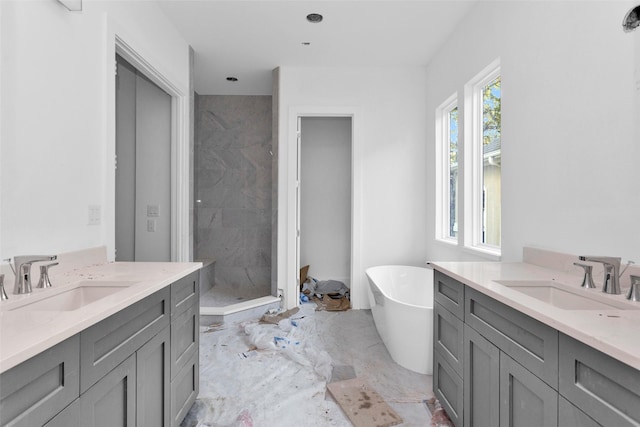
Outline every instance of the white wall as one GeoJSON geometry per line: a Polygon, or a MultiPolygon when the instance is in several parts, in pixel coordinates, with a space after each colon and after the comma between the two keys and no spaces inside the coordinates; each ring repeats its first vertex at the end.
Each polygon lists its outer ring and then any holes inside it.
{"type": "Polygon", "coordinates": [[[309,275],[319,280],[338,280],[350,286],[351,249],[351,166],[352,137],[351,118],[343,117],[303,117],[301,121],[300,186],[300,266],[310,265],[309,275]]]}
{"type": "Polygon", "coordinates": [[[85,1],[83,12],[69,12],[55,0],[17,1],[4,0],[0,2],[1,74],[1,121],[0,164],[1,170],[0,259],[20,254],[41,252],[59,253],[108,244],[113,259],[113,232],[108,228],[113,222],[113,169],[115,106],[114,84],[115,40],[116,34],[188,97],[189,82],[189,47],[155,3],[138,1],[85,1]],[[88,226],[88,212],[89,205],[102,205],[102,222],[100,226],[88,226]]]}
{"type": "Polygon", "coordinates": [[[314,68],[280,67],[280,145],[278,241],[278,282],[280,287],[287,286],[286,302],[289,307],[296,304],[295,231],[290,229],[295,222],[295,186],[290,185],[295,179],[295,156],[290,156],[295,147],[295,124],[291,111],[322,111],[329,115],[334,111],[357,111],[353,119],[354,133],[354,181],[361,186],[354,188],[356,203],[354,223],[356,237],[355,246],[361,248],[352,261],[355,266],[351,285],[354,308],[367,308],[365,268],[376,265],[397,263],[424,265],[427,205],[425,196],[427,173],[425,165],[426,153],[426,81],[424,68],[314,68]],[[361,204],[361,212],[357,207],[358,200],[361,204]]]}
{"type": "MultiPolygon", "coordinates": [[[[638,58],[638,34],[625,34],[621,27],[622,17],[637,1],[544,2],[527,1],[514,2],[494,1],[478,3],[431,62],[427,74],[427,123],[428,146],[426,167],[431,171],[435,168],[435,108],[457,90],[460,107],[463,103],[463,85],[497,57],[501,58],[503,99],[502,170],[502,260],[520,260],[523,246],[535,246],[568,253],[614,255],[640,262],[640,166],[640,141],[634,137],[634,126],[640,122],[638,112],[634,110],[634,99],[638,98],[634,80],[634,57],[638,58]]],[[[460,248],[435,242],[435,179],[432,171],[427,175],[427,260],[482,260],[460,248]]]]}

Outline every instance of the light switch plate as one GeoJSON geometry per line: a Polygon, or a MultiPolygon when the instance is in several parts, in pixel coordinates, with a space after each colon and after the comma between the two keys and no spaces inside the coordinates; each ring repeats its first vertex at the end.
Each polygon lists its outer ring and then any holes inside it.
{"type": "Polygon", "coordinates": [[[159,217],[159,205],[147,205],[147,217],[159,217]]]}
{"type": "Polygon", "coordinates": [[[99,205],[91,205],[89,206],[88,207],[88,225],[100,225],[101,223],[101,206],[99,205]]]}

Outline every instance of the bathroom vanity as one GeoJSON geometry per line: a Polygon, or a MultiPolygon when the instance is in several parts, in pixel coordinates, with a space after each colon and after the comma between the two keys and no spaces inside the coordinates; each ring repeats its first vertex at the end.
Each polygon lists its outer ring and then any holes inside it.
{"type": "Polygon", "coordinates": [[[52,288],[34,291],[31,295],[10,296],[0,307],[0,426],[86,427],[91,426],[178,426],[197,397],[199,372],[199,263],[105,263],[68,272],[63,278],[67,281],[52,288]]]}
{"type": "Polygon", "coordinates": [[[434,355],[433,386],[435,394],[456,426],[479,426],[502,427],[518,425],[554,427],[639,426],[640,422],[640,342],[637,338],[637,329],[640,322],[640,304],[627,301],[623,295],[605,295],[598,289],[581,289],[579,276],[526,263],[434,263],[434,355]]]}

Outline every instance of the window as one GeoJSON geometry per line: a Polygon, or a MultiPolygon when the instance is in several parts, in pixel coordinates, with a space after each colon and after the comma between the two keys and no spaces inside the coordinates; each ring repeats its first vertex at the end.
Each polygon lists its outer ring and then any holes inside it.
{"type": "Polygon", "coordinates": [[[440,239],[452,243],[457,243],[458,233],[458,149],[458,142],[459,114],[457,104],[457,95],[453,95],[438,108],[436,113],[438,146],[438,179],[437,186],[441,203],[438,204],[437,221],[437,231],[440,239]]]}
{"type": "Polygon", "coordinates": [[[488,67],[465,87],[465,104],[468,126],[464,130],[468,135],[465,139],[465,163],[469,173],[465,175],[465,207],[471,207],[465,210],[465,246],[494,255],[500,255],[501,235],[501,79],[499,63],[497,62],[488,67]]]}

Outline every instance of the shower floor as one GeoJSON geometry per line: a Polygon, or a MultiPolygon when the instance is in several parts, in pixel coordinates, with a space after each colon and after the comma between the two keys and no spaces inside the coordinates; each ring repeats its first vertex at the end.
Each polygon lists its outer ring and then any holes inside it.
{"type": "Polygon", "coordinates": [[[245,301],[247,301],[262,297],[271,295],[271,290],[269,286],[235,285],[224,285],[216,284],[209,290],[200,295],[200,307],[223,307],[245,301]]]}

